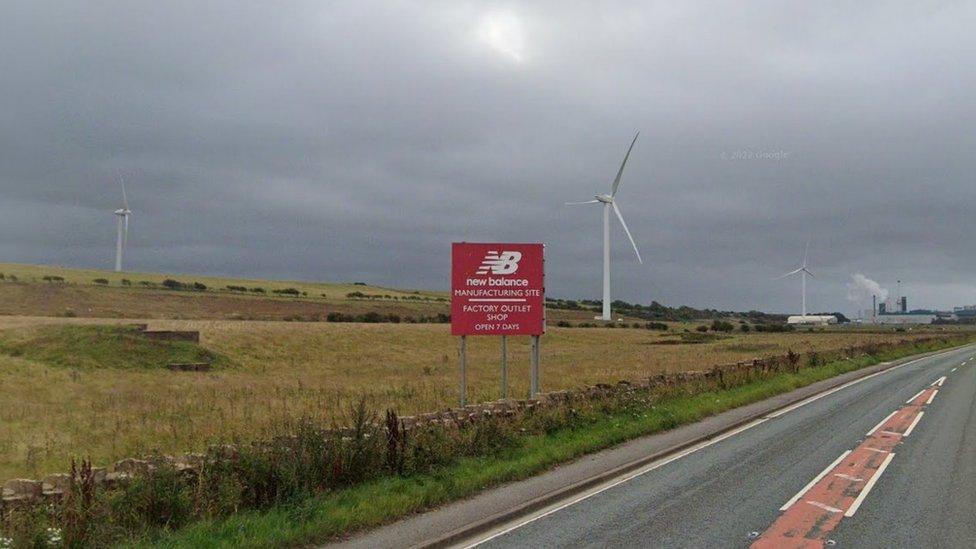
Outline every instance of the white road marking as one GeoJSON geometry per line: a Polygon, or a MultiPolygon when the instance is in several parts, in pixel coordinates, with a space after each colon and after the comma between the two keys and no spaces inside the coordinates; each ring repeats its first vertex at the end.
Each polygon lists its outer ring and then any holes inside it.
{"type": "Polygon", "coordinates": [[[952,368],[950,372],[955,372],[957,369],[957,367],[953,367],[955,368],[952,368]]]}
{"type": "Polygon", "coordinates": [[[833,475],[848,480],[855,482],[863,482],[863,479],[842,473],[836,473],[833,475]]]}
{"type": "Polygon", "coordinates": [[[925,412],[920,411],[906,431],[903,436],[907,438],[914,429],[921,419],[925,412]]]}
{"type": "Polygon", "coordinates": [[[868,482],[847,511],[844,516],[847,517],[852,517],[856,512],[892,460],[895,455],[894,453],[890,453],[885,459],[877,470],[875,474],[868,482]]]}
{"type": "Polygon", "coordinates": [[[780,511],[785,511],[793,505],[808,491],[842,461],[846,457],[853,451],[847,450],[840,455],[836,460],[829,465],[803,488],[780,508],[780,511]]]}
{"type": "Polygon", "coordinates": [[[939,391],[935,389],[926,402],[926,405],[930,405],[934,400],[939,391]]]}
{"type": "Polygon", "coordinates": [[[913,401],[924,393],[926,389],[923,389],[920,391],[908,400],[907,399],[906,404],[911,404],[913,401]]]}
{"type": "Polygon", "coordinates": [[[715,444],[761,424],[767,421],[766,418],[761,418],[707,441],[701,443],[679,453],[650,464],[639,470],[624,477],[597,487],[565,503],[541,511],[531,517],[503,530],[465,546],[466,549],[470,549],[503,535],[590,498],[614,487],[627,482],[679,459],[715,444]]]}
{"type": "Polygon", "coordinates": [[[939,386],[941,387],[944,383],[946,379],[946,376],[942,376],[931,384],[930,386],[939,386]]]}
{"type": "Polygon", "coordinates": [[[871,451],[879,453],[887,454],[889,453],[888,451],[866,446],[865,449],[871,451]]]}
{"type": "Polygon", "coordinates": [[[843,510],[815,501],[811,500],[807,500],[806,503],[813,505],[817,507],[833,513],[839,513],[843,510]]]}
{"type": "Polygon", "coordinates": [[[900,433],[888,430],[882,430],[881,433],[890,435],[895,436],[905,436],[901,433],[900,433]]]}
{"type": "Polygon", "coordinates": [[[916,363],[920,361],[939,357],[954,351],[950,350],[944,352],[916,359],[910,361],[851,381],[835,388],[803,400],[799,402],[765,416],[768,419],[774,419],[794,410],[846,388],[867,380],[879,375],[891,372],[906,366],[916,363]]]}
{"type": "Polygon", "coordinates": [[[881,427],[892,417],[897,413],[897,410],[892,412],[882,420],[867,433],[866,436],[870,436],[881,427]]]}
{"type": "MultiPolygon", "coordinates": [[[[843,389],[872,378],[924,360],[933,359],[957,351],[953,349],[947,351],[909,361],[857,379],[778,411],[681,452],[672,456],[653,463],[638,471],[615,481],[611,481],[565,503],[538,512],[529,518],[521,521],[514,525],[463,547],[471,549],[573,505],[670,463],[759,425],[770,419],[775,418],[843,389]]],[[[886,464],[895,455],[891,452],[886,459],[886,464]]],[[[867,486],[872,486],[870,480],[867,486]]],[[[825,475],[830,467],[822,474],[825,475]]],[[[845,455],[850,453],[849,449],[845,455]]]]}

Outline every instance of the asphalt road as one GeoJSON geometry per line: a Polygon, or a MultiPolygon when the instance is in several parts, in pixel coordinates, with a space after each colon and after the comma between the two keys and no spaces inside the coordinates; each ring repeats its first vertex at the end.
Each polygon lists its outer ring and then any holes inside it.
{"type": "Polygon", "coordinates": [[[770,547],[976,547],[976,363],[976,349],[968,348],[908,363],[863,380],[788,411],[770,414],[710,443],[655,464],[529,516],[502,525],[462,545],[489,548],[514,547],[770,547]]]}

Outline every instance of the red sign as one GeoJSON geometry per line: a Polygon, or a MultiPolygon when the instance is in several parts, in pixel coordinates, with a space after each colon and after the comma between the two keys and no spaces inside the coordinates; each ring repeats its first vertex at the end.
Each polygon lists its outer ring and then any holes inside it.
{"type": "Polygon", "coordinates": [[[541,244],[484,243],[452,243],[452,335],[541,335],[545,332],[544,248],[541,244]]]}

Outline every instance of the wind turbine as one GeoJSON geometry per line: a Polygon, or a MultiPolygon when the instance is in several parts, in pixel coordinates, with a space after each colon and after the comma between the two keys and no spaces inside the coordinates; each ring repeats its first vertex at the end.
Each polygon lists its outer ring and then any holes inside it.
{"type": "Polygon", "coordinates": [[[122,272],[122,262],[124,249],[127,242],[127,237],[129,221],[129,217],[132,213],[129,207],[125,191],[124,180],[120,172],[119,175],[119,180],[122,192],[123,207],[114,212],[117,218],[117,242],[116,251],[115,272],[122,272]]]}
{"type": "Polygon", "coordinates": [[[807,316],[806,297],[806,276],[808,275],[815,278],[812,272],[807,269],[807,264],[809,244],[809,239],[808,239],[805,250],[802,264],[799,268],[774,279],[778,280],[786,278],[796,274],[800,274],[802,282],[802,316],[807,316]]]}
{"type": "Polygon", "coordinates": [[[594,200],[582,202],[571,202],[566,205],[574,205],[603,203],[603,237],[604,241],[603,256],[603,297],[602,316],[595,318],[607,321],[612,320],[611,316],[610,297],[610,211],[613,210],[632,245],[638,261],[642,264],[642,260],[633,237],[630,232],[623,218],[615,199],[625,166],[639,134],[637,132],[610,187],[610,194],[596,194],[594,200]]]}

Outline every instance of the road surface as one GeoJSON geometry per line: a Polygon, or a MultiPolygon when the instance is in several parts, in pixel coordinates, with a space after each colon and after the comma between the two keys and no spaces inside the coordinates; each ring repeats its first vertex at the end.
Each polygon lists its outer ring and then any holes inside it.
{"type": "Polygon", "coordinates": [[[976,358],[976,351],[971,347],[916,360],[867,378],[796,407],[772,413],[723,436],[532,514],[501,525],[459,546],[491,548],[530,547],[976,547],[976,358]]]}

